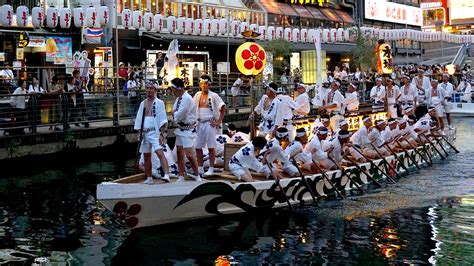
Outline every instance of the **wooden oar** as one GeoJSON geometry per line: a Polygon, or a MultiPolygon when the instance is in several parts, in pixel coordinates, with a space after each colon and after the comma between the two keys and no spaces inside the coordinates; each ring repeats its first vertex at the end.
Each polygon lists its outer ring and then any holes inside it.
{"type": "Polygon", "coordinates": [[[356,162],[348,157],[346,159],[350,161],[358,170],[366,175],[369,179],[380,187],[382,187],[382,185],[376,180],[365,170],[358,165],[357,162],[356,162]]]}
{"type": "MultiPolygon", "coordinates": [[[[376,166],[374,162],[365,156],[357,147],[353,146],[354,150],[355,150],[369,162],[373,168],[379,169],[380,172],[388,178],[392,183],[396,183],[394,179],[384,171],[376,166]]],[[[353,162],[352,160],[351,162],[353,162]]]]}
{"type": "MultiPolygon", "coordinates": [[[[404,163],[390,147],[387,143],[384,144],[390,152],[395,158],[397,160],[398,160],[404,170],[408,173],[409,173],[409,172],[408,168],[404,165],[404,163]]],[[[394,169],[395,171],[397,170],[395,169],[394,169]]]]}
{"type": "MultiPolygon", "coordinates": [[[[358,190],[362,193],[364,193],[364,190],[359,186],[357,182],[350,177],[350,173],[349,173],[343,169],[343,167],[338,165],[334,159],[329,155],[328,154],[328,159],[332,161],[339,170],[341,171],[343,177],[345,175],[350,180],[351,180],[358,190]]],[[[318,170],[319,168],[322,173],[322,170],[318,165],[318,170]]],[[[314,161],[312,162],[316,164],[314,161]]]]}
{"type": "MultiPolygon", "coordinates": [[[[429,137],[428,139],[424,133],[419,133],[423,136],[424,136],[427,141],[440,156],[442,160],[445,160],[446,159],[441,153],[429,139],[429,137]]],[[[420,136],[419,134],[418,137],[419,138],[421,143],[423,143],[423,141],[420,136]]]]}
{"type": "MultiPolygon", "coordinates": [[[[397,172],[395,168],[391,166],[385,158],[378,150],[372,142],[370,142],[370,144],[378,155],[380,156],[382,161],[385,163],[388,168],[392,168],[392,169],[399,179],[402,177],[397,173],[397,172]]],[[[385,175],[394,183],[396,183],[394,179],[389,175],[385,175]]]]}
{"type": "Polygon", "coordinates": [[[285,200],[287,203],[290,210],[291,212],[293,209],[293,208],[283,188],[279,182],[279,179],[277,179],[273,172],[272,168],[269,162],[266,162],[267,166],[269,169],[271,174],[275,180],[275,182],[279,188],[282,193],[283,197],[284,195],[285,200]]]}
{"type": "Polygon", "coordinates": [[[461,153],[460,152],[451,142],[449,142],[445,135],[440,134],[441,138],[457,153],[461,153]]]}
{"type": "Polygon", "coordinates": [[[135,160],[134,165],[133,167],[135,172],[137,172],[139,168],[139,152],[143,136],[143,130],[145,117],[145,113],[146,109],[144,105],[142,116],[140,130],[139,135],[139,139],[135,156],[135,160]]]}
{"type": "MultiPolygon", "coordinates": [[[[408,151],[404,150],[406,151],[404,151],[407,158],[415,165],[418,170],[422,170],[421,169],[417,162],[409,155],[408,151]]],[[[394,141],[401,147],[402,147],[401,143],[396,139],[394,141]]],[[[429,164],[431,164],[427,161],[422,157],[422,159],[426,161],[429,164]]],[[[417,152],[416,150],[415,148],[415,152],[417,152]]],[[[421,158],[421,154],[419,154],[420,156],[421,158]]]]}
{"type": "Polygon", "coordinates": [[[336,187],[332,181],[330,181],[330,179],[326,172],[322,170],[316,162],[315,162],[313,158],[312,161],[319,170],[321,172],[322,176],[331,186],[336,192],[341,199],[345,199],[345,198],[336,187]]]}
{"type": "Polygon", "coordinates": [[[318,205],[318,203],[315,195],[312,189],[306,179],[304,175],[298,165],[297,161],[293,158],[293,160],[294,164],[298,171],[301,177],[303,185],[307,188],[312,198],[315,205],[318,205]]]}
{"type": "MultiPolygon", "coordinates": [[[[421,152],[419,152],[417,148],[410,143],[407,139],[403,138],[400,140],[404,140],[414,151],[416,153],[430,166],[432,166],[432,161],[427,159],[426,158],[421,152]]],[[[402,146],[399,142],[400,141],[396,140],[399,145],[402,146]]]]}
{"type": "Polygon", "coordinates": [[[449,155],[448,153],[441,142],[442,139],[437,138],[434,134],[430,134],[434,137],[433,138],[436,142],[441,148],[441,149],[444,153],[446,156],[447,158],[449,155]]]}

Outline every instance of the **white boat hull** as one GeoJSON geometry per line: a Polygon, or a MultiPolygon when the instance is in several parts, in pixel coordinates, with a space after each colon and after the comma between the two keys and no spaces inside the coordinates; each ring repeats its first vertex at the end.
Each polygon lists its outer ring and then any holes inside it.
{"type": "Polygon", "coordinates": [[[459,103],[453,103],[453,107],[451,111],[451,113],[453,116],[462,117],[469,117],[474,116],[474,103],[461,103],[457,102],[459,103]]]}

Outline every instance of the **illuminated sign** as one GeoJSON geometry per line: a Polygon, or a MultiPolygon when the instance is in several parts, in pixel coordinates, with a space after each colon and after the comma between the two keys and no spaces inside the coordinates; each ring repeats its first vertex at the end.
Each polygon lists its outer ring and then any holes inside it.
{"type": "Polygon", "coordinates": [[[21,48],[27,47],[27,46],[29,42],[29,36],[28,32],[20,32],[19,36],[18,45],[21,48]]]}
{"type": "Polygon", "coordinates": [[[393,60],[392,51],[390,45],[383,43],[385,44],[378,45],[376,51],[377,55],[377,69],[380,73],[385,74],[391,74],[393,71],[393,60]]]}
{"type": "Polygon", "coordinates": [[[316,5],[323,6],[324,3],[328,3],[330,1],[328,0],[287,0],[287,2],[290,2],[292,4],[311,5],[316,5]]]}
{"type": "Polygon", "coordinates": [[[450,1],[449,12],[451,22],[458,20],[458,22],[469,22],[474,21],[474,1],[472,0],[458,0],[454,1],[450,1]]]}
{"type": "Polygon", "coordinates": [[[365,12],[365,18],[375,20],[389,22],[412,25],[418,26],[422,26],[423,19],[422,12],[421,8],[399,4],[391,2],[387,2],[387,0],[365,0],[364,10],[365,12]]]}
{"type": "Polygon", "coordinates": [[[425,9],[430,9],[435,8],[442,7],[442,2],[428,2],[424,3],[420,3],[420,8],[425,9]]]}

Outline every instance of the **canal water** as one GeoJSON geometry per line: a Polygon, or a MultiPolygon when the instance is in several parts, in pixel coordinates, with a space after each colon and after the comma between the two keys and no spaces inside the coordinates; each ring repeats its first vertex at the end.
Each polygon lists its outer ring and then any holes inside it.
{"type": "Polygon", "coordinates": [[[0,180],[0,263],[29,265],[46,261],[58,265],[170,265],[211,265],[217,261],[249,265],[273,264],[298,265],[340,264],[347,265],[370,264],[376,265],[397,264],[474,265],[474,119],[456,119],[457,134],[456,146],[461,150],[460,154],[451,153],[447,160],[436,162],[433,166],[414,173],[383,189],[375,189],[363,195],[354,195],[343,201],[337,200],[322,202],[318,208],[300,207],[292,212],[288,210],[215,218],[181,224],[147,228],[130,231],[115,221],[113,216],[95,200],[96,183],[125,176],[132,172],[132,161],[127,154],[133,154],[133,149],[107,151],[71,158],[60,158],[25,162],[3,168],[0,180]]]}

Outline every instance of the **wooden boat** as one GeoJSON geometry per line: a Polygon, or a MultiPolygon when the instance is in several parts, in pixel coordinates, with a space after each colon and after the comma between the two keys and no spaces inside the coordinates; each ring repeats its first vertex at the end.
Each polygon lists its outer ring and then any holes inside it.
{"type": "MultiPolygon", "coordinates": [[[[255,182],[241,182],[228,172],[224,172],[200,182],[191,181],[187,182],[172,182],[163,184],[151,185],[142,184],[145,178],[144,174],[135,175],[110,182],[104,182],[97,185],[97,199],[127,225],[131,228],[137,228],[185,221],[220,215],[252,211],[260,209],[279,208],[288,206],[284,193],[292,205],[299,204],[301,200],[308,202],[313,200],[301,177],[284,178],[279,182],[284,192],[280,190],[275,180],[268,180],[257,175],[255,182]]],[[[357,182],[360,186],[369,184],[371,179],[364,172],[380,182],[385,177],[380,170],[388,172],[391,176],[395,176],[394,169],[399,173],[405,173],[401,163],[408,168],[415,168],[414,162],[421,166],[426,164],[419,155],[432,158],[439,157],[438,152],[429,144],[417,147],[418,153],[414,150],[398,153],[398,161],[393,155],[385,158],[390,165],[390,168],[381,160],[375,160],[373,165],[366,163],[360,165],[363,172],[353,166],[345,169],[343,174],[340,170],[334,171],[328,171],[327,175],[338,190],[346,194],[357,187],[351,182],[357,182]],[[346,176],[350,174],[351,180],[346,176]]],[[[305,178],[318,199],[335,197],[335,189],[318,174],[305,174],[305,178]]],[[[444,142],[440,141],[435,144],[442,153],[441,146],[448,151],[449,146],[444,142]]],[[[450,141],[454,138],[454,130],[448,134],[450,141]]]]}

